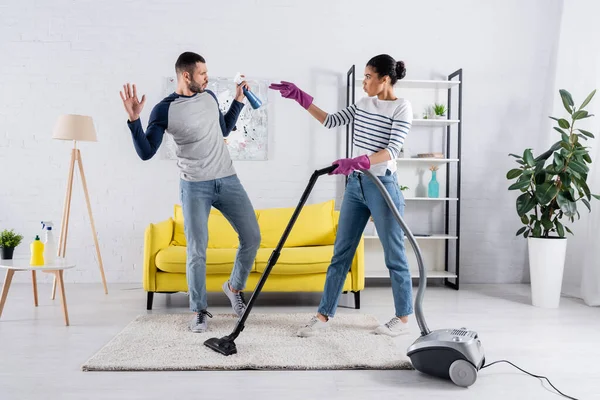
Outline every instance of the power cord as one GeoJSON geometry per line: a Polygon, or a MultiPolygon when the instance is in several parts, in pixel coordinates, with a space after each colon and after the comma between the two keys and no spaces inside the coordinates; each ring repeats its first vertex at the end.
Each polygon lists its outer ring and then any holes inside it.
{"type": "Polygon", "coordinates": [[[509,364],[523,372],[531,376],[541,379],[545,379],[556,392],[565,397],[572,400],[579,400],[575,398],[567,395],[566,395],[556,388],[550,381],[547,377],[542,376],[533,374],[517,366],[511,362],[506,360],[499,360],[485,365],[480,368],[481,369],[482,369],[486,368],[495,364],[504,362],[509,364]]]}

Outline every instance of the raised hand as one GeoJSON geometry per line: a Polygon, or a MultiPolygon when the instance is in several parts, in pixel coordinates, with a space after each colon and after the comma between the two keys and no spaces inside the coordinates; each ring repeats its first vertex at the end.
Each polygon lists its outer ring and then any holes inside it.
{"type": "Polygon", "coordinates": [[[137,85],[133,84],[133,90],[128,82],[126,85],[123,85],[124,93],[120,91],[120,94],[126,111],[129,117],[129,121],[133,122],[138,119],[143,108],[146,100],[145,95],[142,96],[141,101],[138,99],[137,94],[136,86],[137,85]]]}
{"type": "Polygon", "coordinates": [[[294,84],[290,82],[284,81],[279,84],[271,84],[268,88],[279,91],[282,97],[292,99],[298,102],[303,108],[308,109],[313,101],[313,97],[309,95],[301,90],[294,84]]]}

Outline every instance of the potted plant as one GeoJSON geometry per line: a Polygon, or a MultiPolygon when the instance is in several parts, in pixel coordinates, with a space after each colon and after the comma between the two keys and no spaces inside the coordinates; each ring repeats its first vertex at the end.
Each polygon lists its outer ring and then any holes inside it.
{"type": "Polygon", "coordinates": [[[528,240],[528,250],[531,284],[532,302],[534,306],[555,308],[559,305],[567,242],[565,232],[574,234],[564,223],[565,219],[571,222],[580,217],[578,205],[583,204],[591,212],[591,198],[600,199],[598,195],[592,194],[587,182],[589,165],[592,161],[584,142],[595,136],[586,130],[574,128],[577,122],[594,116],[584,110],[595,94],[594,89],[577,109],[570,93],[562,88],[559,92],[565,109],[569,115],[569,119],[549,117],[558,123],[553,129],[560,134],[561,139],[552,145],[549,149],[535,158],[532,149],[526,149],[521,156],[510,154],[520,166],[509,171],[506,176],[508,180],[516,180],[508,189],[522,192],[516,199],[516,211],[523,225],[517,232],[517,236],[522,235],[528,240]]]}
{"type": "Polygon", "coordinates": [[[435,103],[433,109],[435,116],[436,119],[442,119],[444,118],[446,113],[446,109],[445,105],[441,104],[435,103]]]}
{"type": "Polygon", "coordinates": [[[1,253],[1,259],[12,259],[13,257],[14,248],[18,246],[22,242],[23,236],[15,233],[12,229],[9,231],[5,229],[5,230],[0,233],[0,246],[2,250],[1,253]]]}

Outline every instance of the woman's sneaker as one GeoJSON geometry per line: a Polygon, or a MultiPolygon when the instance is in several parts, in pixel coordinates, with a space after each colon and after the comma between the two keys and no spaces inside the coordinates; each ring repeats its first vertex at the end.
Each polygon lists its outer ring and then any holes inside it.
{"type": "Polygon", "coordinates": [[[403,323],[399,318],[395,317],[388,322],[376,328],[372,333],[391,336],[393,337],[409,333],[408,323],[403,323]]]}
{"type": "Polygon", "coordinates": [[[323,331],[328,327],[328,322],[324,322],[320,320],[317,316],[313,316],[309,322],[302,328],[297,331],[296,335],[300,337],[309,337],[317,335],[323,331]]]}

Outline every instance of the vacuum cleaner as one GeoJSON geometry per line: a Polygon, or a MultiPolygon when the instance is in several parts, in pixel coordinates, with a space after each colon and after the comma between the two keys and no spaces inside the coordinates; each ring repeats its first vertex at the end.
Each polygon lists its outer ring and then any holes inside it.
{"type": "MultiPolygon", "coordinates": [[[[471,386],[476,380],[478,371],[485,365],[485,359],[484,352],[477,333],[466,328],[450,329],[443,329],[430,331],[425,321],[422,306],[427,277],[420,249],[412,233],[404,221],[381,181],[368,170],[360,170],[375,183],[414,249],[419,267],[419,285],[415,301],[415,317],[422,335],[408,348],[407,353],[415,369],[423,373],[445,379],[449,379],[455,384],[462,387],[471,386]]],[[[237,349],[234,341],[244,329],[244,325],[260,292],[271,270],[276,263],[289,234],[318,178],[335,170],[338,165],[334,165],[314,172],[277,246],[273,252],[243,315],[238,321],[234,330],[230,335],[219,338],[211,338],[204,342],[207,347],[226,356],[237,353],[237,349]]]]}
{"type": "Polygon", "coordinates": [[[374,182],[382,194],[388,206],[410,242],[415,252],[419,270],[419,285],[415,301],[415,317],[422,335],[406,351],[415,369],[426,374],[450,380],[457,385],[463,387],[471,386],[476,381],[477,373],[485,364],[485,358],[483,349],[477,333],[463,327],[458,329],[443,329],[430,331],[427,325],[423,314],[422,305],[427,277],[421,252],[415,238],[398,211],[384,186],[379,179],[368,170],[361,171],[374,182]]]}

